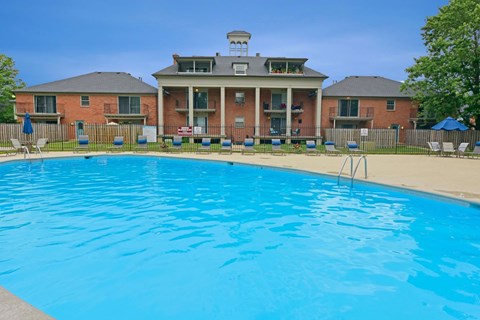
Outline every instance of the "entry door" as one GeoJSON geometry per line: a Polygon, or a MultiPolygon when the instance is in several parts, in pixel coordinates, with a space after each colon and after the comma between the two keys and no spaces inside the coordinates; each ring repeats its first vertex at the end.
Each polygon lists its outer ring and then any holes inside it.
{"type": "Polygon", "coordinates": [[[76,133],[77,139],[79,135],[84,135],[84,122],[83,120],[79,120],[77,121],[76,122],[76,133]]]}
{"type": "Polygon", "coordinates": [[[273,118],[272,116],[271,121],[271,128],[275,131],[281,134],[285,134],[286,130],[286,118],[273,118]]]}
{"type": "MultiPolygon", "coordinates": [[[[208,133],[208,118],[207,116],[203,116],[197,115],[199,116],[194,116],[194,120],[193,123],[194,127],[199,127],[201,128],[201,132],[197,132],[196,134],[204,134],[208,133]]],[[[188,116],[187,118],[187,125],[188,123],[188,116]]]]}

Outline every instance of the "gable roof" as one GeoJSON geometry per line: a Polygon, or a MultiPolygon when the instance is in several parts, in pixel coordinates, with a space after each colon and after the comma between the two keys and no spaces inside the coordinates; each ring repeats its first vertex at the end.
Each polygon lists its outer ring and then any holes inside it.
{"type": "Polygon", "coordinates": [[[20,93],[40,92],[43,93],[101,93],[124,94],[158,94],[158,89],[149,85],[125,72],[93,72],[87,74],[43,84],[28,87],[14,91],[20,93]]]}
{"type": "Polygon", "coordinates": [[[413,93],[409,91],[401,92],[400,89],[402,83],[397,81],[377,76],[350,76],[328,87],[323,90],[323,96],[328,97],[387,97],[398,98],[402,97],[409,98],[413,97],[413,93]]]}
{"type": "Polygon", "coordinates": [[[248,63],[247,76],[264,77],[270,77],[307,78],[327,78],[327,76],[319,72],[304,66],[304,74],[299,75],[285,74],[287,75],[275,74],[270,74],[268,68],[264,65],[268,59],[277,61],[282,60],[288,61],[297,60],[307,61],[307,59],[303,59],[279,57],[240,56],[219,56],[207,57],[194,56],[190,57],[177,57],[183,60],[186,59],[213,59],[214,63],[212,69],[212,73],[198,73],[178,74],[178,64],[174,64],[153,74],[154,77],[161,76],[203,76],[207,77],[218,76],[235,76],[235,71],[232,67],[234,63],[248,63]]]}

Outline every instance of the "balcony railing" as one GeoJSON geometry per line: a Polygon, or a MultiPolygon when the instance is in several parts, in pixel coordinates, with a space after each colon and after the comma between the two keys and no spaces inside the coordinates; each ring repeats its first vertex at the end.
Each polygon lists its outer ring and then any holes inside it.
{"type": "Polygon", "coordinates": [[[346,115],[339,112],[338,108],[332,106],[329,110],[329,115],[330,119],[338,119],[336,120],[342,119],[365,120],[369,120],[373,119],[374,115],[374,108],[372,107],[365,108],[361,108],[357,114],[352,114],[346,115]]]}
{"type": "MultiPolygon", "coordinates": [[[[270,106],[270,104],[266,103],[263,104],[263,109],[264,113],[286,113],[286,104],[284,103],[277,105],[270,106]]],[[[303,113],[303,104],[298,104],[300,105],[293,105],[291,106],[291,110],[292,114],[299,114],[303,113]]]]}

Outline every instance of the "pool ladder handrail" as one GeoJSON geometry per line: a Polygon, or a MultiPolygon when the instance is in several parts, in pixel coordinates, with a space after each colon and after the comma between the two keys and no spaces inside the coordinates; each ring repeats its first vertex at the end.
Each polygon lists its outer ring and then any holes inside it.
{"type": "MultiPolygon", "coordinates": [[[[32,158],[31,158],[29,149],[27,147],[23,147],[22,149],[24,154],[24,158],[25,160],[28,156],[28,160],[32,161],[32,158]]],[[[43,157],[43,153],[42,153],[40,148],[36,148],[36,149],[39,154],[42,161],[44,160],[43,157]]]]}
{"type": "Polygon", "coordinates": [[[350,174],[351,186],[353,186],[353,182],[357,171],[361,161],[364,160],[364,167],[365,179],[367,179],[367,162],[366,155],[362,155],[357,162],[356,167],[355,165],[355,170],[353,170],[353,155],[347,155],[347,156],[344,160],[342,165],[339,171],[338,177],[337,184],[340,184],[340,181],[341,175],[348,160],[349,158],[350,160],[350,174]]]}

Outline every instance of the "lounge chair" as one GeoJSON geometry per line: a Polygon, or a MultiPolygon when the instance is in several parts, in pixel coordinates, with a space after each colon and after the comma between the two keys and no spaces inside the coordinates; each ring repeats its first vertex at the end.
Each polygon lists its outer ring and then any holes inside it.
{"type": "Polygon", "coordinates": [[[211,151],[211,138],[202,138],[202,141],[200,146],[198,150],[198,152],[207,152],[207,153],[211,151]]]}
{"type": "Polygon", "coordinates": [[[279,139],[272,139],[271,143],[272,147],[272,155],[285,155],[285,153],[283,149],[281,147],[281,140],[279,139]]]}
{"type": "Polygon", "coordinates": [[[244,149],[242,150],[242,154],[255,154],[254,143],[254,139],[252,138],[246,138],[244,142],[244,149]]]}
{"type": "MultiPolygon", "coordinates": [[[[4,147],[0,147],[0,153],[4,153],[6,155],[4,156],[12,155],[16,155],[18,153],[19,149],[14,146],[12,141],[12,146],[4,147]]],[[[20,144],[20,150],[22,146],[21,146],[20,142],[18,142],[19,146],[20,144]]]]}
{"type": "Polygon", "coordinates": [[[32,146],[32,149],[36,152],[40,154],[42,153],[42,151],[41,149],[45,147],[47,143],[48,139],[46,138],[42,138],[38,139],[36,144],[32,146]]]}
{"type": "Polygon", "coordinates": [[[325,144],[325,151],[326,155],[334,154],[336,155],[340,155],[341,153],[341,151],[335,148],[335,142],[331,141],[326,141],[325,144]]]}
{"type": "Polygon", "coordinates": [[[469,143],[461,143],[458,148],[457,151],[457,157],[461,157],[460,156],[464,157],[466,153],[468,155],[467,151],[466,151],[468,147],[469,143]]]}
{"type": "Polygon", "coordinates": [[[137,141],[137,145],[135,147],[134,152],[148,152],[148,150],[147,137],[144,135],[138,135],[137,141]]]}
{"type": "Polygon", "coordinates": [[[453,146],[453,143],[451,142],[443,142],[442,145],[442,155],[447,156],[449,156],[456,153],[456,151],[453,146]]]}
{"type": "Polygon", "coordinates": [[[114,138],[113,145],[109,147],[108,146],[108,151],[113,152],[119,151],[123,151],[124,145],[124,140],[123,136],[117,136],[114,138]]]}
{"type": "Polygon", "coordinates": [[[476,141],[474,149],[471,154],[473,158],[474,155],[475,156],[479,157],[480,155],[480,141],[476,141]]]}
{"type": "Polygon", "coordinates": [[[442,154],[441,153],[441,151],[440,144],[437,142],[427,142],[427,144],[429,148],[428,155],[430,155],[430,153],[436,153],[438,155],[442,154]]]}
{"type": "Polygon", "coordinates": [[[358,144],[354,141],[347,141],[346,146],[348,148],[348,152],[357,154],[359,153],[363,153],[364,151],[358,148],[358,144]]]}
{"type": "Polygon", "coordinates": [[[18,139],[17,139],[11,138],[13,139],[10,139],[13,146],[17,151],[20,151],[24,153],[24,157],[27,154],[29,154],[29,150],[27,146],[21,144],[18,139]]]}
{"type": "Polygon", "coordinates": [[[78,146],[74,148],[74,152],[81,152],[79,151],[89,152],[90,149],[89,144],[89,136],[87,135],[79,135],[78,138],[78,146]]]}
{"type": "Polygon", "coordinates": [[[182,149],[182,137],[180,136],[175,136],[173,137],[172,146],[172,151],[179,151],[179,153],[182,149]]]}
{"type": "Polygon", "coordinates": [[[318,149],[316,148],[316,144],[314,140],[307,140],[306,143],[306,155],[318,155],[320,154],[318,149]]]}
{"type": "Polygon", "coordinates": [[[219,149],[219,154],[228,153],[232,154],[232,143],[230,139],[224,139],[226,140],[222,141],[220,151],[219,149]]]}

